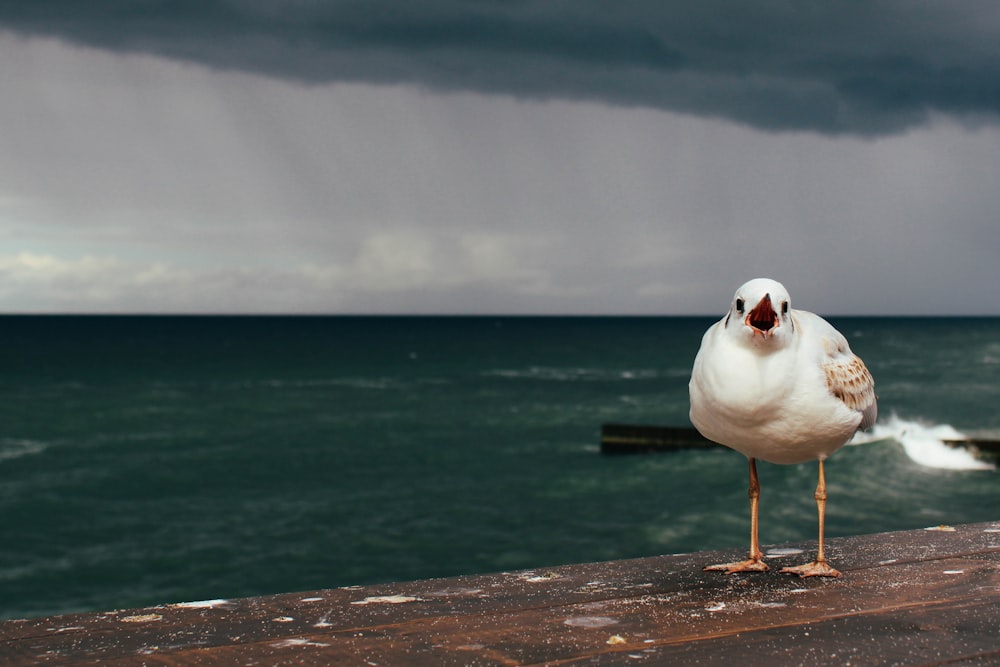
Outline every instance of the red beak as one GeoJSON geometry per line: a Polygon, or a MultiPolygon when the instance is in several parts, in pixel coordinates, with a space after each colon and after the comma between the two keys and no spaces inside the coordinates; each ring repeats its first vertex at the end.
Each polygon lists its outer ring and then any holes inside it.
{"type": "Polygon", "coordinates": [[[769,333],[771,329],[777,327],[779,324],[778,316],[773,307],[769,294],[765,294],[763,298],[757,305],[748,315],[746,319],[746,323],[763,334],[769,333]]]}

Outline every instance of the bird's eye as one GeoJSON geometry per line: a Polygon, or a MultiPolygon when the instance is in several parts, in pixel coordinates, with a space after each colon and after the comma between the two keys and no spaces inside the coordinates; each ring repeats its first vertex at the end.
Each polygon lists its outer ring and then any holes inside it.
{"type": "Polygon", "coordinates": [[[740,298],[736,299],[736,310],[741,313],[743,312],[744,308],[744,300],[740,298]]]}
{"type": "Polygon", "coordinates": [[[787,314],[789,311],[789,305],[788,301],[784,301],[783,303],[782,301],[782,314],[787,314]]]}

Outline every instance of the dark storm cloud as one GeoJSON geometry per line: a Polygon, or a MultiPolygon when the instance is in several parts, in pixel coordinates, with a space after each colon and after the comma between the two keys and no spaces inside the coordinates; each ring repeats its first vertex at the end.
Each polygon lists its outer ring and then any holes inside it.
{"type": "Polygon", "coordinates": [[[232,0],[97,0],[60,2],[0,2],[0,26],[20,33],[50,36],[105,49],[150,53],[224,68],[313,83],[342,81],[415,84],[438,90],[510,94],[518,97],[584,99],[616,105],[642,106],[726,118],[763,129],[875,134],[899,131],[923,122],[934,112],[991,121],[1000,116],[1000,5],[994,2],[906,1],[832,3],[760,2],[756,3],[574,0],[537,2],[366,0],[355,2],[232,0]]]}

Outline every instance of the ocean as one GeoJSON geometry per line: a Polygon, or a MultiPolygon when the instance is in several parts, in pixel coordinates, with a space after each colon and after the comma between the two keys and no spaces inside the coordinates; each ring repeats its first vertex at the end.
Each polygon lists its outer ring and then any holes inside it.
{"type": "MultiPolygon", "coordinates": [[[[715,318],[5,316],[0,322],[0,618],[14,618],[498,571],[730,547],[747,548],[746,459],[725,448],[631,456],[601,456],[599,429],[604,422],[688,426],[687,381],[702,334],[715,318]]],[[[871,369],[881,401],[876,432],[837,452],[827,463],[829,537],[1000,519],[1000,478],[995,469],[939,442],[954,431],[1000,439],[1000,318],[831,318],[871,369]]],[[[815,464],[780,466],[761,463],[761,539],[764,544],[815,539],[815,464]]]]}

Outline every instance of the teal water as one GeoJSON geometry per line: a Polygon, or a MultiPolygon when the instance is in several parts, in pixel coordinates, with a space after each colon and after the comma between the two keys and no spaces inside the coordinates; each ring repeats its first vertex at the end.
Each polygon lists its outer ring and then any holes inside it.
{"type": "MultiPolygon", "coordinates": [[[[603,422],[687,425],[687,380],[702,333],[714,318],[94,317],[0,317],[0,617],[10,618],[524,568],[746,545],[746,459],[725,449],[629,457],[602,457],[598,433],[603,422]]],[[[844,448],[827,463],[829,536],[1000,519],[1000,480],[993,470],[949,470],[955,454],[940,445],[935,457],[914,457],[914,438],[942,425],[1000,437],[1000,319],[833,319],[874,373],[880,398],[880,427],[897,438],[844,448]]],[[[815,465],[762,466],[761,540],[766,543],[815,538],[815,465]]]]}

